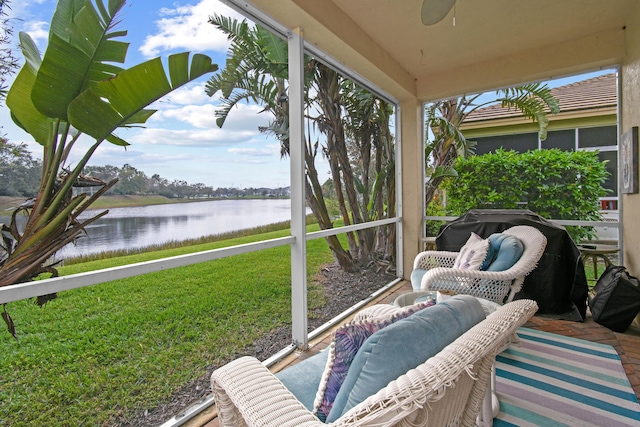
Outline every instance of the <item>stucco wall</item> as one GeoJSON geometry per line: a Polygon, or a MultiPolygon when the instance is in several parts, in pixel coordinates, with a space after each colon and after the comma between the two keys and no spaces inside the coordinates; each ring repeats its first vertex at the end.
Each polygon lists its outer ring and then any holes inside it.
{"type": "Polygon", "coordinates": [[[402,129],[401,127],[402,189],[402,223],[403,233],[402,240],[403,254],[402,265],[403,269],[402,275],[405,279],[409,279],[413,268],[413,260],[421,248],[422,226],[422,218],[424,214],[422,198],[424,183],[422,174],[423,168],[423,159],[422,154],[423,150],[421,132],[422,112],[421,103],[415,99],[404,101],[400,104],[402,129]]]}
{"type": "MultiPolygon", "coordinates": [[[[624,30],[628,33],[625,36],[627,52],[621,68],[621,102],[622,108],[620,133],[624,133],[634,126],[640,126],[640,2],[635,9],[633,18],[624,30]]],[[[640,209],[640,194],[623,195],[623,212],[622,219],[624,264],[633,275],[640,276],[640,223],[638,216],[640,209]]]]}

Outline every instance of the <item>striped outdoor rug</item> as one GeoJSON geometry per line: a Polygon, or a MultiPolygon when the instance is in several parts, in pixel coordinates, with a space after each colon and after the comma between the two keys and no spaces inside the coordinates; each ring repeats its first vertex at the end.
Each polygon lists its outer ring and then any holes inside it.
{"type": "Polygon", "coordinates": [[[497,357],[497,391],[500,402],[500,412],[494,422],[495,427],[514,426],[636,426],[640,426],[640,406],[625,374],[614,347],[521,327],[518,332],[522,343],[515,344],[497,357]]]}

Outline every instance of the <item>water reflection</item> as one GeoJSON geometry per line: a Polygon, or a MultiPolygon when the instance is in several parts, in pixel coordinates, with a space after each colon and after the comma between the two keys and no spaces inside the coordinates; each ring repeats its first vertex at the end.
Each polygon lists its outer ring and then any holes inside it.
{"type": "MultiPolygon", "coordinates": [[[[59,252],[57,256],[63,258],[128,248],[132,249],[174,241],[179,241],[244,229],[290,220],[290,200],[266,200],[224,200],[110,209],[108,214],[86,228],[88,236],[79,238],[75,244],[68,245],[59,252]]],[[[8,222],[9,218],[0,216],[0,222],[8,222]]],[[[81,218],[91,216],[85,212],[81,218]]]]}

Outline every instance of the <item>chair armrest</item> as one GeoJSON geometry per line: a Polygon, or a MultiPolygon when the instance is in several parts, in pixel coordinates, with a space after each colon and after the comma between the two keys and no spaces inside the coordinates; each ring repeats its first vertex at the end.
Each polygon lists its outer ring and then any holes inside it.
{"type": "Polygon", "coordinates": [[[299,402],[295,397],[263,364],[253,357],[241,357],[214,371],[211,378],[214,395],[221,427],[232,427],[252,426],[295,427],[299,426],[318,427],[326,426],[299,402]]]}
{"type": "Polygon", "coordinates": [[[451,291],[460,294],[466,294],[486,299],[501,304],[505,303],[504,299],[509,295],[515,280],[519,277],[518,272],[511,269],[503,271],[494,272],[477,270],[465,270],[450,268],[435,268],[426,272],[422,278],[421,285],[421,290],[451,291]]]}
{"type": "Polygon", "coordinates": [[[399,308],[393,305],[389,304],[376,304],[365,308],[357,313],[352,320],[357,321],[367,320],[375,317],[387,315],[391,315],[399,310],[399,308]]]}
{"type": "Polygon", "coordinates": [[[458,255],[458,252],[444,251],[425,251],[418,254],[415,258],[413,268],[427,270],[439,267],[453,267],[455,260],[458,255]]]}

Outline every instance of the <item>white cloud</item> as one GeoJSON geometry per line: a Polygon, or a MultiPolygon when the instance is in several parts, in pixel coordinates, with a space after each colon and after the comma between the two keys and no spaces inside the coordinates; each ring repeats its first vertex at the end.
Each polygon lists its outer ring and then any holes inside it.
{"type": "MultiPolygon", "coordinates": [[[[158,112],[151,118],[150,122],[164,122],[170,119],[182,122],[201,129],[211,129],[220,130],[216,123],[217,118],[216,112],[220,107],[211,102],[203,105],[185,105],[181,107],[173,107],[170,105],[156,104],[153,108],[158,108],[158,112]]],[[[256,105],[242,104],[237,104],[230,112],[223,126],[222,130],[232,133],[237,132],[249,132],[255,135],[259,133],[259,127],[266,126],[272,117],[265,113],[260,113],[262,107],[256,105]]]]}
{"type": "Polygon", "coordinates": [[[42,21],[27,21],[23,24],[22,31],[27,32],[34,41],[38,47],[42,54],[43,54],[48,38],[48,33],[49,23],[42,21]]]}
{"type": "Polygon", "coordinates": [[[204,83],[193,84],[193,83],[181,87],[173,91],[162,99],[162,102],[167,102],[172,104],[185,105],[204,104],[212,102],[212,98],[205,93],[205,87],[204,83]]]}
{"type": "Polygon", "coordinates": [[[154,121],[164,121],[167,119],[174,119],[191,125],[201,129],[208,129],[217,128],[215,121],[216,121],[215,112],[216,107],[212,104],[207,104],[205,105],[187,105],[180,108],[168,108],[160,110],[154,117],[154,121]]]}
{"type": "Polygon", "coordinates": [[[153,145],[178,146],[191,147],[189,146],[214,147],[227,146],[249,141],[255,136],[256,132],[223,132],[218,129],[194,130],[174,130],[168,129],[155,128],[151,129],[142,129],[137,135],[124,139],[132,144],[141,143],[153,145]]]}
{"type": "MultiPolygon", "coordinates": [[[[3,8],[4,12],[6,13],[8,18],[12,19],[12,20],[16,18],[23,19],[27,16],[32,16],[35,14],[34,9],[34,3],[40,5],[41,5],[47,2],[47,0],[34,0],[36,1],[22,0],[17,1],[13,0],[7,7],[3,8]]],[[[12,23],[15,24],[15,21],[12,23]]]]}
{"type": "Polygon", "coordinates": [[[229,153],[249,157],[264,157],[266,156],[271,157],[275,155],[279,155],[279,147],[273,149],[273,144],[269,144],[263,148],[231,148],[227,150],[229,153]]]}
{"type": "Polygon", "coordinates": [[[240,15],[217,0],[201,0],[197,5],[176,6],[172,8],[162,8],[160,12],[163,17],[155,22],[158,30],[156,34],[148,35],[139,50],[146,58],[158,55],[162,50],[171,50],[180,48],[198,51],[210,50],[226,52],[229,43],[225,35],[208,22],[208,18],[215,13],[227,16],[241,17],[240,15]]]}

